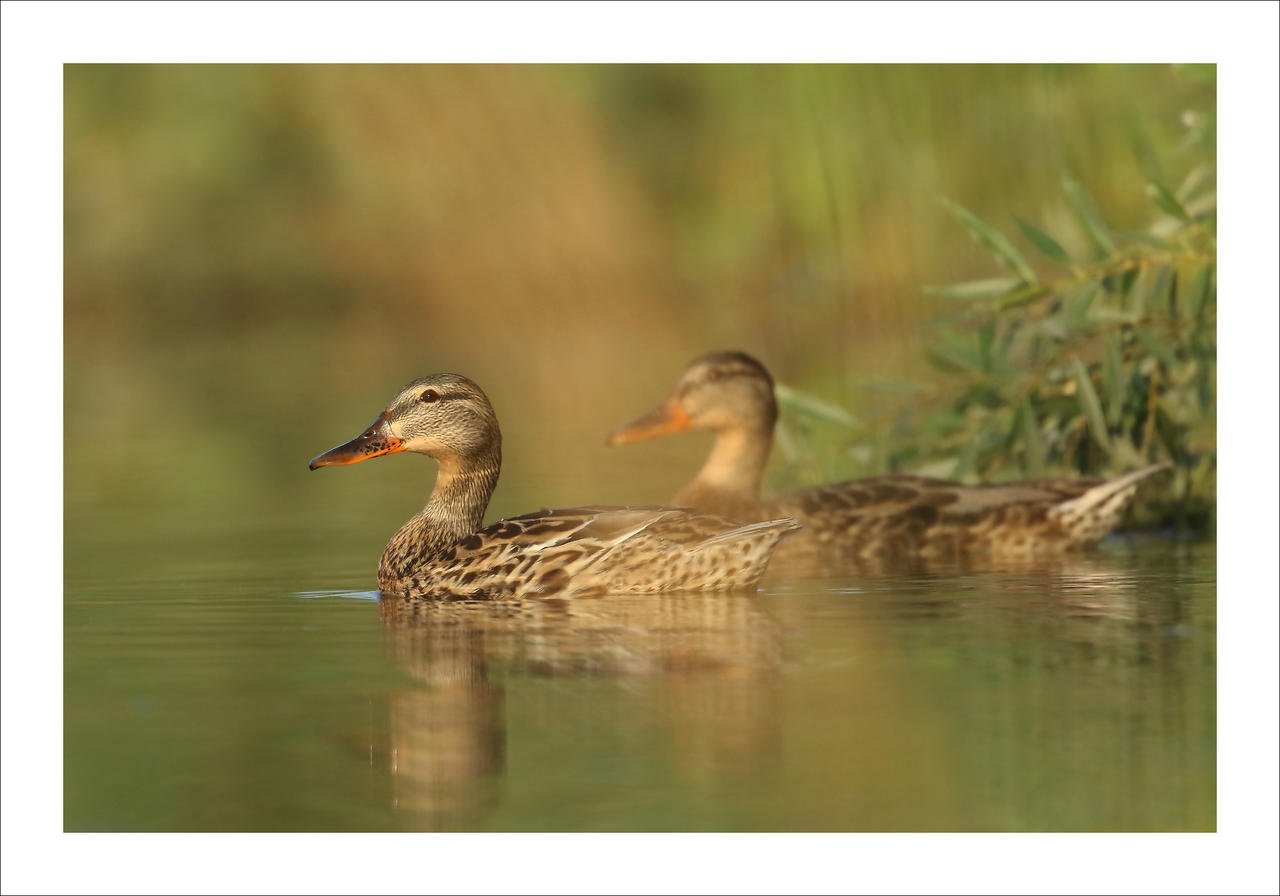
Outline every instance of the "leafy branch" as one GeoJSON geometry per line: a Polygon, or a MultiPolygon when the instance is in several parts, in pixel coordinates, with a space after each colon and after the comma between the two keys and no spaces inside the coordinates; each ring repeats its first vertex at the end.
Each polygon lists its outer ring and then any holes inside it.
{"type": "Polygon", "coordinates": [[[1145,232],[1120,234],[1105,223],[1082,184],[1064,177],[1063,190],[1082,232],[1089,257],[1075,259],[1053,235],[1027,220],[1015,219],[1019,232],[1041,256],[1066,272],[1046,278],[1039,275],[1009,237],[968,209],[945,199],[945,205],[1007,274],[928,290],[965,304],[962,314],[940,322],[925,349],[925,357],[946,379],[899,416],[887,466],[949,477],[993,481],[1040,476],[1050,472],[1113,475],[1154,460],[1171,458],[1179,466],[1161,520],[1199,525],[1211,517],[1216,453],[1216,200],[1203,165],[1175,192],[1153,179],[1144,186],[1159,215],[1145,232]]]}

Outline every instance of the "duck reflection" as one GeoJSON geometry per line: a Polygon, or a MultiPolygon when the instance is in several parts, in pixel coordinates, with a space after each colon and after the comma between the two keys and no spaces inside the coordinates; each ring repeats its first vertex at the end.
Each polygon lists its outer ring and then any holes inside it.
{"type": "Polygon", "coordinates": [[[1106,587],[1115,582],[1116,571],[1128,572],[1128,567],[1095,550],[1086,550],[1020,557],[963,554],[947,555],[895,554],[860,556],[827,545],[811,546],[802,543],[799,550],[790,549],[773,557],[761,581],[765,585],[799,580],[860,579],[882,580],[896,587],[916,581],[926,581],[932,589],[941,580],[983,576],[1015,583],[1020,579],[1031,582],[1034,588],[1059,580],[1068,587],[1106,587]]]}
{"type": "Polygon", "coordinates": [[[779,751],[777,677],[783,657],[781,630],[751,593],[675,593],[660,595],[613,595],[606,598],[512,602],[440,601],[384,597],[378,604],[392,661],[425,686],[393,694],[390,700],[391,767],[395,808],[416,815],[415,823],[429,829],[476,829],[500,802],[505,761],[507,724],[504,682],[516,676],[641,678],[653,686],[658,723],[669,736],[672,761],[682,773],[698,777],[775,765],[779,751]]]}
{"type": "Polygon", "coordinates": [[[917,558],[908,564],[785,565],[773,564],[766,585],[785,580],[814,580],[820,587],[833,576],[857,582],[861,591],[893,593],[898,599],[877,605],[880,610],[903,618],[962,618],[975,614],[1011,613],[1049,624],[1103,620],[1126,622],[1174,623],[1176,618],[1166,618],[1171,607],[1143,585],[1168,571],[1137,568],[1129,557],[1119,559],[1097,552],[1082,552],[1048,557],[999,560],[925,560],[917,558]]]}
{"type": "MultiPolygon", "coordinates": [[[[1212,690],[1187,692],[1186,668],[1213,668],[1204,637],[1190,637],[1198,585],[1189,572],[1170,586],[1167,566],[1181,562],[1178,552],[1163,552],[1146,567],[1115,544],[1110,551],[1033,563],[948,567],[781,580],[757,594],[618,595],[595,599],[477,602],[386,599],[378,603],[388,654],[415,682],[389,697],[391,791],[404,826],[440,830],[480,830],[519,827],[607,829],[615,823],[653,829],[830,830],[986,829],[1008,821],[984,812],[985,799],[1014,810],[1034,800],[1049,761],[1065,779],[1089,767],[1098,750],[1111,750],[1110,791],[1138,787],[1155,794],[1158,776],[1116,746],[1149,738],[1149,707],[1166,707],[1163,735],[1175,745],[1204,743],[1212,712],[1187,715],[1179,707],[1212,703],[1212,690]]],[[[1184,746],[1154,754],[1158,768],[1188,769],[1200,759],[1184,746]]],[[[1084,798],[1063,790],[1054,797],[1088,819],[1084,798]]]]}
{"type": "Polygon", "coordinates": [[[381,614],[389,629],[388,647],[396,664],[429,687],[398,692],[390,697],[390,766],[393,784],[393,807],[414,810],[433,820],[464,822],[468,814],[493,805],[498,797],[497,786],[505,758],[504,694],[501,685],[490,681],[484,657],[483,629],[447,624],[439,628],[416,621],[431,618],[396,611],[406,609],[385,600],[381,614]]]}

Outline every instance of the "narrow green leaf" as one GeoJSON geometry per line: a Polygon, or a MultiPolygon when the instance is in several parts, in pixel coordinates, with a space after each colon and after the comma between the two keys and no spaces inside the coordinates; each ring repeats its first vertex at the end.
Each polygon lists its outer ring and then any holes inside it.
{"type": "Polygon", "coordinates": [[[1145,266],[1138,269],[1127,285],[1124,297],[1123,304],[1126,309],[1137,317],[1141,317],[1145,309],[1145,303],[1152,277],[1149,269],[1145,266]]]}
{"type": "Polygon", "coordinates": [[[958,334],[951,331],[944,331],[926,347],[926,355],[929,360],[945,372],[958,372],[981,373],[983,369],[981,358],[973,345],[958,334]]]}
{"type": "Polygon", "coordinates": [[[994,255],[999,262],[1015,273],[1025,282],[1029,284],[1037,283],[1035,274],[1023,257],[1004,235],[963,207],[944,198],[943,203],[961,221],[980,244],[994,255]]]}
{"type": "Polygon", "coordinates": [[[992,356],[991,349],[994,338],[996,323],[994,316],[981,326],[978,331],[979,357],[984,372],[990,372],[992,365],[992,356]]]}
{"type": "Polygon", "coordinates": [[[1179,429],[1169,417],[1162,407],[1158,406],[1155,411],[1155,428],[1157,435],[1166,451],[1173,457],[1177,458],[1182,452],[1180,441],[1177,434],[1179,429]]]}
{"type": "Polygon", "coordinates": [[[1024,397],[1018,411],[1021,427],[1021,439],[1025,450],[1026,468],[1027,475],[1035,477],[1043,474],[1046,460],[1047,452],[1034,411],[1028,398],[1024,397]]]}
{"type": "Polygon", "coordinates": [[[1072,260],[1060,244],[1042,230],[1020,218],[1015,218],[1016,222],[1029,241],[1033,243],[1040,252],[1050,259],[1062,265],[1070,265],[1072,260]]]}
{"type": "Polygon", "coordinates": [[[995,307],[1000,310],[1007,310],[1029,304],[1053,292],[1048,286],[1028,286],[1016,290],[1000,298],[995,307]]]}
{"type": "Polygon", "coordinates": [[[1213,263],[1193,264],[1182,264],[1177,271],[1176,286],[1176,303],[1184,314],[1195,320],[1200,320],[1209,301],[1210,296],[1214,294],[1213,276],[1215,267],[1213,263]]]}
{"type": "Polygon", "coordinates": [[[1111,304],[1115,308],[1128,310],[1127,306],[1133,284],[1140,277],[1141,271],[1135,268],[1125,270],[1111,274],[1102,278],[1101,283],[1107,298],[1113,300],[1111,304]]]}
{"type": "Polygon", "coordinates": [[[1063,188],[1077,217],[1096,249],[1099,257],[1104,257],[1115,250],[1115,244],[1108,229],[1102,220],[1091,197],[1081,184],[1069,176],[1063,176],[1063,188]]]}
{"type": "Polygon", "coordinates": [[[1211,223],[1216,221],[1217,197],[1216,191],[1210,191],[1185,202],[1184,206],[1189,214],[1197,221],[1203,220],[1211,223]]]}
{"type": "Polygon", "coordinates": [[[1214,166],[1207,163],[1201,163],[1190,172],[1176,191],[1175,195],[1181,203],[1188,203],[1203,186],[1211,180],[1215,172],[1214,166]]]}
{"type": "Polygon", "coordinates": [[[1200,320],[1211,295],[1215,289],[1213,282],[1214,265],[1206,264],[1199,267],[1193,276],[1189,289],[1193,318],[1200,320]]]}
{"type": "Polygon", "coordinates": [[[983,441],[981,432],[971,435],[962,447],[950,477],[961,480],[969,475],[973,470],[976,458],[983,441]]]}
{"type": "Polygon", "coordinates": [[[1134,330],[1135,340],[1151,355],[1168,367],[1172,366],[1175,362],[1175,357],[1163,338],[1150,327],[1139,327],[1134,330]]]}
{"type": "Polygon", "coordinates": [[[1171,288],[1173,280],[1173,268],[1169,265],[1161,265],[1156,269],[1156,273],[1152,279],[1145,304],[1147,308],[1158,309],[1172,313],[1172,299],[1171,288]]]}
{"type": "Polygon", "coordinates": [[[1172,216],[1189,222],[1190,216],[1173,194],[1163,184],[1153,180],[1146,183],[1146,190],[1147,194],[1161,210],[1172,216]]]}
{"type": "Polygon", "coordinates": [[[1106,338],[1106,351],[1103,361],[1103,385],[1107,395],[1106,420],[1113,426],[1119,424],[1123,414],[1125,394],[1123,371],[1123,351],[1119,334],[1111,331],[1106,338]]]}
{"type": "Polygon", "coordinates": [[[1140,318],[1130,310],[1121,310],[1105,307],[1095,306],[1089,309],[1088,316],[1089,320],[1100,323],[1133,324],[1138,322],[1140,318]]]}
{"type": "Polygon", "coordinates": [[[1085,416],[1094,439],[1109,455],[1112,451],[1111,442],[1099,400],[1087,370],[1078,356],[1073,363],[1078,401],[1085,416]]]}
{"type": "Polygon", "coordinates": [[[816,397],[798,391],[782,384],[775,384],[775,393],[780,404],[787,408],[799,411],[817,418],[847,426],[855,425],[855,418],[844,409],[816,397]]]}
{"type": "Polygon", "coordinates": [[[1065,302],[1062,315],[1071,328],[1077,329],[1084,325],[1094,301],[1100,291],[1099,284],[1095,281],[1088,281],[1070,290],[1064,298],[1065,302]]]}
{"type": "Polygon", "coordinates": [[[1002,446],[1004,451],[1008,452],[1012,450],[1016,447],[1018,436],[1021,430],[1021,421],[1023,414],[1023,409],[1022,404],[1018,404],[1014,409],[1008,430],[1005,434],[1002,440],[1002,446]]]}
{"type": "Polygon", "coordinates": [[[995,349],[995,356],[1002,362],[1007,362],[1012,348],[1022,329],[1017,321],[1001,328],[995,349]]]}
{"type": "MultiPolygon", "coordinates": [[[[1089,426],[1085,414],[1077,413],[1072,416],[1063,415],[1057,442],[1061,445],[1061,452],[1064,458],[1071,459],[1078,453],[1080,442],[1088,439],[1089,426]]],[[[1073,408],[1078,408],[1078,402],[1073,403],[1073,408]]]]}
{"type": "Polygon", "coordinates": [[[943,373],[950,374],[956,374],[969,372],[969,368],[930,348],[926,348],[924,352],[925,360],[932,366],[943,373]]]}
{"type": "Polygon", "coordinates": [[[923,291],[927,294],[936,295],[947,298],[966,300],[981,300],[990,299],[1006,294],[1022,285],[1022,281],[1016,278],[1002,277],[981,280],[946,286],[926,286],[923,291]]]}

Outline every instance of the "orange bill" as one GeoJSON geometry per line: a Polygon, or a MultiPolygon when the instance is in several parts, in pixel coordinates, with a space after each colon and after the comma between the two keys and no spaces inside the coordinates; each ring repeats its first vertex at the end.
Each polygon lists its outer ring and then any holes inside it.
{"type": "Polygon", "coordinates": [[[683,431],[692,425],[692,421],[675,395],[643,415],[623,425],[608,436],[605,443],[610,446],[615,446],[683,431]]]}
{"type": "Polygon", "coordinates": [[[323,466],[353,464],[377,456],[404,451],[406,447],[405,442],[392,434],[388,422],[388,416],[385,412],[364,432],[353,440],[329,450],[311,460],[309,466],[312,471],[323,466]]]}

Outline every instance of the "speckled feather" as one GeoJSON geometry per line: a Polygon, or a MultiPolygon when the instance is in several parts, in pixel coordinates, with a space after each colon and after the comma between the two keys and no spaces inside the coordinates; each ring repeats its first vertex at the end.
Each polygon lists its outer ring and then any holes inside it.
{"type": "MultiPolygon", "coordinates": [[[[858,558],[931,557],[964,558],[983,553],[1005,558],[1081,549],[1095,543],[1117,525],[1141,480],[1167,467],[1155,464],[1115,481],[1089,478],[1034,481],[1008,485],[966,486],[942,480],[903,475],[874,477],[808,489],[759,505],[747,516],[783,514],[803,521],[809,536],[809,550],[858,558]]],[[[804,540],[795,548],[795,557],[805,552],[804,540]]]]}
{"type": "Polygon", "coordinates": [[[761,577],[776,543],[799,527],[788,519],[746,524],[721,517],[665,507],[587,507],[543,510],[493,523],[449,545],[434,544],[428,534],[398,533],[383,556],[378,573],[378,588],[388,594],[463,599],[510,597],[560,597],[682,590],[719,590],[750,587],[761,577]]]}

